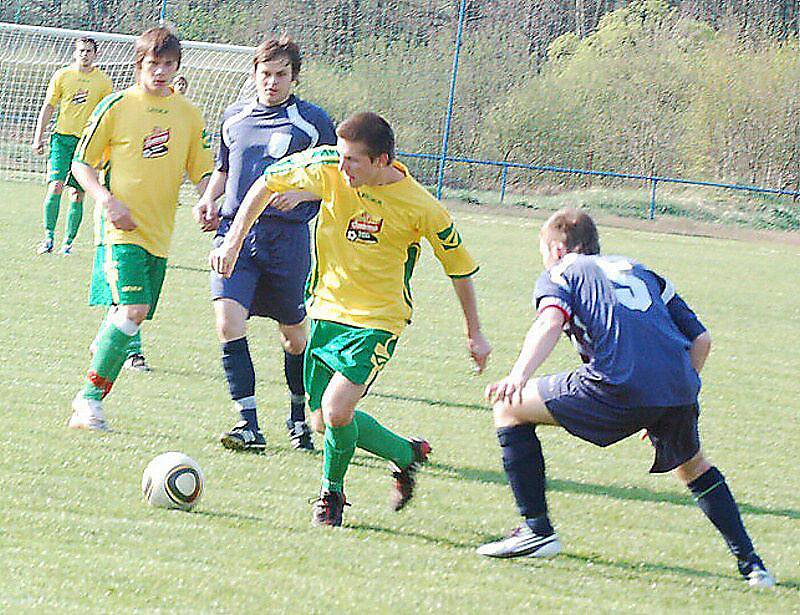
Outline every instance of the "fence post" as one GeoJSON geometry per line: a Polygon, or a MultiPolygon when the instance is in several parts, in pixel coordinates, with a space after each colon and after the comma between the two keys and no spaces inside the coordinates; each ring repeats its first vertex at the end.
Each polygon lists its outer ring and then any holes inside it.
{"type": "Polygon", "coordinates": [[[500,200],[500,204],[503,204],[505,195],[508,167],[507,165],[503,165],[502,169],[501,180],[500,200]]]}
{"type": "Polygon", "coordinates": [[[448,150],[450,128],[451,124],[456,82],[458,70],[458,66],[463,28],[463,24],[466,11],[466,0],[460,0],[458,23],[456,39],[456,44],[453,63],[447,113],[437,178],[437,189],[436,198],[441,200],[444,176],[444,171],[448,150]]]}
{"type": "Polygon", "coordinates": [[[649,211],[649,219],[652,220],[654,219],[656,196],[657,178],[651,178],[651,195],[649,211]]]}
{"type": "Polygon", "coordinates": [[[166,18],[167,0],[162,0],[159,19],[159,25],[164,25],[166,20],[166,18]]]}

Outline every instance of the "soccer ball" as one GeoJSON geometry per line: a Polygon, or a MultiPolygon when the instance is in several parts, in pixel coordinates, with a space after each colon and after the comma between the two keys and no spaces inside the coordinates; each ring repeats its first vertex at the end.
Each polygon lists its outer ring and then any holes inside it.
{"type": "Polygon", "coordinates": [[[146,502],[155,507],[172,509],[191,510],[201,497],[203,491],[204,479],[202,471],[197,463],[191,457],[179,452],[167,452],[156,457],[145,468],[142,478],[142,493],[146,502]]]}

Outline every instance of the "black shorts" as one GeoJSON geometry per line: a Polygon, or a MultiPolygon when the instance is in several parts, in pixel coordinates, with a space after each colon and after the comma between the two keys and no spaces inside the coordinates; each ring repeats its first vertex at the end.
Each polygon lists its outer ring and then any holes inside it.
{"type": "Polygon", "coordinates": [[[681,406],[624,408],[611,405],[598,400],[587,392],[574,371],[540,378],[536,382],[538,391],[547,408],[560,425],[573,435],[599,446],[606,447],[646,428],[655,450],[655,458],[650,473],[661,473],[671,471],[690,459],[700,450],[698,427],[699,405],[695,403],[681,406]]]}

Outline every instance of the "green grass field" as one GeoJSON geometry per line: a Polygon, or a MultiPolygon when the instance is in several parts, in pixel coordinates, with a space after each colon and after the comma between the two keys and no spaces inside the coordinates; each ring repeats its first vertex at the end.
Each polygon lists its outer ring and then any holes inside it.
{"type": "MultiPolygon", "coordinates": [[[[286,396],[276,329],[269,320],[250,323],[261,419],[269,445],[264,457],[224,452],[215,438],[233,423],[213,330],[205,261],[209,240],[193,228],[188,207],[181,207],[165,291],[155,320],[144,329],[145,350],[154,372],[123,375],[105,405],[114,433],[103,435],[67,431],[70,403],[87,370],[88,348],[102,313],[85,305],[91,258],[91,212],[87,212],[74,257],[39,256],[41,185],[5,182],[0,213],[3,305],[0,321],[0,609],[12,612],[125,612],[140,611],[233,612],[508,612],[523,608],[557,611],[799,612],[800,604],[800,475],[797,471],[800,307],[797,297],[800,263],[798,248],[601,228],[604,252],[632,255],[668,275],[710,328],[715,344],[704,375],[702,427],[706,451],[727,476],[758,549],[780,582],[772,592],[751,592],[740,579],[722,541],[674,478],[648,476],[651,448],[634,438],[603,451],[554,430],[540,429],[548,467],[551,511],[565,547],[561,556],[549,561],[493,561],[476,557],[473,547],[517,524],[516,510],[502,471],[490,414],[480,396],[487,381],[506,375],[531,319],[530,294],[541,267],[536,250],[537,221],[464,212],[455,214],[465,241],[483,266],[477,281],[483,325],[495,349],[487,375],[473,376],[467,362],[457,301],[428,248],[415,276],[416,318],[363,407],[402,433],[424,435],[434,444],[432,463],[421,473],[417,499],[401,514],[388,511],[389,472],[377,459],[357,452],[349,476],[345,528],[334,530],[311,528],[309,499],[317,492],[322,456],[292,452],[283,431],[286,396]],[[151,457],[175,449],[196,458],[206,473],[206,494],[194,513],[147,508],[139,493],[141,472],[151,457]]],[[[562,341],[546,370],[564,370],[578,361],[568,343],[562,341]]]]}

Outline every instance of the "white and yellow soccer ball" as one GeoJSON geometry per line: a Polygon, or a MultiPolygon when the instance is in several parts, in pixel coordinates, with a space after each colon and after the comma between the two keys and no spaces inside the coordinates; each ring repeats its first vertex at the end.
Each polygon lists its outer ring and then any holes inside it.
{"type": "Polygon", "coordinates": [[[204,485],[204,478],[201,468],[191,457],[179,452],[167,452],[156,457],[145,468],[142,478],[142,493],[146,502],[155,507],[171,509],[191,510],[202,496],[204,485]]]}

